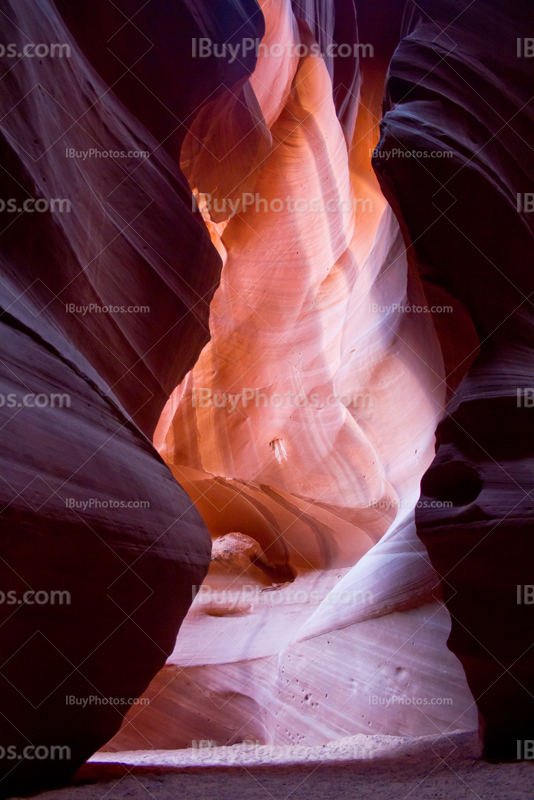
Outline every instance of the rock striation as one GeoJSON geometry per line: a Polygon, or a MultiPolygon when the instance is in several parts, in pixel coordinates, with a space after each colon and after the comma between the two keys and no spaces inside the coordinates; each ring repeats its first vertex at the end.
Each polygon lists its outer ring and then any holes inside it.
{"type": "MultiPolygon", "coordinates": [[[[434,458],[434,432],[452,390],[453,370],[477,339],[464,306],[443,291],[428,300],[413,250],[407,249],[403,229],[381,194],[371,168],[370,149],[376,145],[380,103],[387,61],[384,55],[375,71],[359,60],[370,79],[361,94],[347,92],[351,107],[337,102],[328,63],[313,53],[319,39],[330,37],[338,9],[331,2],[314,11],[280,1],[265,5],[266,42],[301,46],[302,57],[270,59],[261,51],[250,85],[263,112],[262,145],[248,150],[246,165],[237,160],[233,205],[224,209],[225,178],[204,168],[209,158],[198,145],[186,168],[213,240],[224,260],[221,283],[211,303],[210,340],[193,368],[172,395],[159,421],[154,441],[176,477],[194,501],[224,557],[216,557],[186,619],[172,657],[144,695],[149,704],[133,708],[108,750],[144,749],[143,735],[157,748],[188,747],[202,739],[222,744],[251,740],[270,744],[321,743],[356,733],[421,734],[476,726],[476,707],[459,663],[444,647],[451,623],[441,597],[438,577],[415,531],[414,517],[421,477],[434,458]],[[426,313],[423,308],[448,304],[448,315],[426,313]],[[279,90],[274,98],[263,91],[265,75],[279,90]],[[461,324],[465,341],[457,345],[454,330],[461,324]],[[347,119],[356,118],[354,133],[347,138],[347,119]],[[245,195],[252,200],[235,208],[245,195]]],[[[230,107],[218,147],[224,151],[224,132],[239,125],[230,107]]],[[[362,81],[359,65],[353,62],[355,87],[362,81]]]]}
{"type": "MultiPolygon", "coordinates": [[[[402,222],[405,238],[416,253],[426,288],[446,292],[465,308],[479,344],[471,342],[454,368],[449,407],[437,430],[436,457],[422,479],[422,505],[416,511],[417,530],[441,579],[442,591],[453,621],[448,645],[461,661],[481,715],[485,757],[498,759],[522,757],[524,739],[533,739],[533,607],[522,600],[533,581],[531,447],[532,413],[523,397],[532,382],[531,366],[534,218],[528,212],[534,177],[532,142],[534,80],[525,37],[531,36],[532,14],[530,3],[518,1],[503,6],[489,0],[467,6],[462,2],[432,0],[407,6],[402,40],[391,62],[386,89],[385,115],[381,126],[380,153],[374,163],[383,191],[402,222]],[[448,158],[387,158],[399,146],[407,150],[447,153],[448,158]]],[[[455,335],[456,349],[465,329],[461,324],[455,335]]]]}
{"type": "MultiPolygon", "coordinates": [[[[169,394],[191,368],[208,339],[209,304],[220,277],[221,260],[197,211],[192,208],[190,191],[176,158],[189,121],[222,81],[221,64],[213,61],[193,81],[177,83],[166,68],[171,59],[179,71],[189,70],[192,57],[182,38],[210,34],[224,41],[240,19],[249,35],[262,35],[262,16],[248,22],[255,3],[225,4],[226,17],[211,6],[203,16],[193,4],[173,3],[173,26],[161,4],[152,4],[131,23],[133,4],[88,3],[7,1],[2,3],[2,38],[24,54],[29,41],[36,48],[15,61],[3,45],[0,127],[0,198],[1,326],[0,407],[2,446],[0,577],[0,670],[1,722],[0,794],[5,797],[67,782],[81,764],[119,729],[124,714],[172,653],[178,629],[209,564],[211,542],[202,519],[149,440],[169,394]]],[[[243,83],[253,66],[254,57],[227,70],[227,85],[243,83]]]]}
{"type": "Polygon", "coordinates": [[[1,55],[0,144],[0,298],[3,353],[0,360],[2,453],[0,571],[0,744],[11,757],[0,757],[0,795],[22,794],[64,783],[94,751],[148,750],[242,743],[316,746],[357,734],[422,735],[473,729],[480,718],[486,758],[515,758],[533,733],[531,479],[531,310],[534,215],[529,9],[525,0],[498,7],[495,0],[381,0],[377,11],[361,0],[226,0],[141,4],[134,0],[4,0],[4,37],[24,53],[26,41],[64,44],[61,58],[1,55]]]}

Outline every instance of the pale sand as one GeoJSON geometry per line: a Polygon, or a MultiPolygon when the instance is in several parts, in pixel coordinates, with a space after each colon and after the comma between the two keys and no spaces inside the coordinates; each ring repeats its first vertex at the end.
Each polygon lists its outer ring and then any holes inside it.
{"type": "Polygon", "coordinates": [[[36,796],[45,800],[179,800],[289,800],[405,800],[534,800],[534,762],[493,765],[480,760],[476,733],[457,733],[446,736],[403,737],[358,735],[323,746],[309,747],[271,747],[240,744],[230,747],[213,747],[192,750],[110,753],[97,754],[79,773],[73,785],[64,789],[43,793],[36,796]]]}

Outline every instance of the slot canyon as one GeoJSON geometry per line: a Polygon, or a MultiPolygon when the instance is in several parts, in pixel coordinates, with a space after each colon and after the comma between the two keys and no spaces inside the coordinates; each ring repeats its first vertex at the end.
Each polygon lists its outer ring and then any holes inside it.
{"type": "Polygon", "coordinates": [[[534,244],[534,6],[523,0],[0,0],[0,244],[1,278],[0,798],[47,792],[42,798],[207,797],[342,798],[383,798],[530,798],[534,752],[534,244]]]}

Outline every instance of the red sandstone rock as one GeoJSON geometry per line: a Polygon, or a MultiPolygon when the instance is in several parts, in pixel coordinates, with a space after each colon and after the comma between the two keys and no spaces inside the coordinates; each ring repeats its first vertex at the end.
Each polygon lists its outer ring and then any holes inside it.
{"type": "MultiPolygon", "coordinates": [[[[212,738],[222,744],[253,738],[266,743],[319,742],[356,732],[421,733],[475,725],[477,712],[458,661],[444,649],[450,621],[440,599],[438,578],[414,532],[413,509],[419,494],[419,479],[433,457],[435,426],[443,411],[447,385],[442,356],[430,313],[398,313],[393,304],[422,306],[427,303],[411,252],[407,256],[400,229],[376,187],[363,120],[358,123],[350,155],[336,111],[328,69],[319,57],[309,56],[300,60],[282,109],[269,125],[273,141],[269,155],[259,161],[248,191],[266,201],[213,221],[207,201],[202,211],[225,259],[220,285],[212,301],[211,341],[167,405],[156,431],[157,446],[199,509],[216,543],[237,531],[254,540],[273,566],[271,573],[257,560],[224,572],[214,564],[188,616],[173,656],[145,694],[151,704],[133,709],[108,750],[143,748],[143,735],[156,747],[186,747],[194,740],[212,738]],[[386,697],[410,691],[426,708],[400,703],[393,713],[386,709],[386,697]],[[316,214],[304,205],[316,197],[334,203],[329,213],[316,214]],[[289,393],[307,398],[317,395],[319,404],[269,401],[289,393]],[[272,210],[272,202],[290,196],[302,210],[272,210]],[[361,400],[354,408],[339,398],[355,395],[361,400]],[[449,698],[450,704],[430,705],[435,696],[449,698]]],[[[299,37],[309,46],[314,43],[310,29],[299,22],[299,37]]],[[[275,21],[266,15],[268,42],[276,34],[275,21]]],[[[202,171],[196,171],[195,190],[203,194],[202,171]]],[[[280,60],[281,86],[285,86],[287,62],[280,60]]],[[[214,178],[206,175],[208,194],[213,194],[214,178]]],[[[278,23],[281,37],[294,28],[278,23]]]]}
{"type": "Polygon", "coordinates": [[[312,6],[296,0],[236,3],[123,4],[10,1],[6,37],[63,38],[73,45],[73,59],[23,61],[3,76],[2,194],[22,203],[28,191],[49,200],[67,191],[72,213],[7,219],[1,238],[4,343],[2,393],[68,391],[73,405],[62,409],[0,406],[5,421],[2,586],[68,591],[72,603],[58,609],[1,604],[2,740],[15,746],[65,744],[72,749],[68,764],[45,759],[4,770],[3,792],[25,791],[63,780],[108,738],[107,750],[188,747],[198,739],[318,744],[357,733],[425,734],[475,726],[477,703],[485,722],[485,755],[515,757],[517,738],[531,738],[531,608],[517,606],[516,584],[530,584],[529,432],[533,426],[516,402],[517,382],[529,383],[530,280],[524,266],[532,261],[532,224],[517,214],[517,194],[532,188],[530,81],[515,47],[528,28],[526,3],[515,0],[494,25],[494,0],[466,6],[454,0],[409,2],[400,46],[389,69],[380,144],[371,171],[385,70],[398,36],[400,2],[382,2],[380,24],[361,8],[359,42],[376,41],[377,60],[320,57],[329,44],[355,44],[358,34],[353,1],[333,0],[312,6]],[[234,43],[248,35],[283,48],[282,58],[192,61],[189,45],[199,35],[234,43]],[[84,162],[64,154],[93,147],[151,152],[144,162],[84,162]],[[150,313],[109,317],[65,311],[65,305],[149,305],[150,313]],[[453,151],[453,159],[390,159],[393,147],[453,151]],[[90,693],[125,701],[121,707],[63,703],[90,693]],[[399,313],[398,306],[451,305],[451,313],[399,313]],[[132,708],[117,734],[127,703],[144,691],[151,704],[132,708]],[[89,494],[101,505],[66,508],[67,501],[87,502],[89,494]],[[151,507],[133,510],[126,503],[147,497],[151,507]],[[214,541],[212,562],[202,588],[210,553],[206,527],[214,541]],[[145,437],[152,436],[170,471],[145,437]]]}
{"type": "Polygon", "coordinates": [[[531,35],[531,6],[520,0],[504,5],[487,0],[467,6],[459,2],[433,0],[408,5],[403,39],[391,63],[377,169],[383,190],[393,206],[417,255],[425,284],[450,294],[465,310],[453,340],[452,393],[447,415],[437,428],[436,458],[422,479],[422,506],[416,510],[417,529],[442,580],[443,594],[453,620],[448,646],[460,659],[481,714],[485,757],[496,759],[516,759],[524,754],[523,740],[534,738],[533,606],[517,602],[525,584],[532,584],[532,415],[518,400],[518,391],[532,384],[531,354],[534,220],[523,201],[534,180],[532,140],[534,81],[523,38],[531,35]],[[400,145],[408,150],[445,151],[453,158],[413,159],[387,158],[387,152],[400,145]]]}
{"type": "MultiPolygon", "coordinates": [[[[202,24],[180,3],[171,9],[182,21],[168,38],[169,17],[161,5],[151,4],[135,20],[157,43],[154,52],[116,84],[113,79],[120,54],[135,56],[135,26],[123,26],[124,16],[108,2],[77,3],[18,0],[2,4],[2,37],[21,48],[29,41],[69,43],[70,57],[10,59],[3,46],[2,66],[0,195],[22,207],[28,197],[50,205],[60,198],[69,208],[43,213],[11,213],[4,202],[0,222],[2,356],[0,374],[2,448],[0,578],[0,670],[1,720],[0,794],[5,797],[68,781],[79,765],[118,730],[125,712],[159,670],[174,647],[177,631],[209,564],[210,541],[202,519],[148,440],[170,393],[195,362],[208,337],[209,303],[219,279],[221,261],[198,214],[192,212],[189,188],[174,159],[185,129],[174,115],[191,116],[222,79],[214,64],[190,83],[175,81],[166,68],[172,59],[177,71],[189,69],[191,52],[174,47],[185,36],[202,35],[205,26],[222,39],[245,8],[245,3],[224,19],[206,14],[202,24]],[[109,151],[149,151],[150,158],[102,156],[109,151]],[[169,122],[180,131],[165,150],[169,122]],[[148,94],[169,100],[165,110],[158,99],[148,108],[148,94]],[[99,152],[88,158],[68,155],[93,148],[99,152]],[[45,601],[61,591],[62,602],[45,601]],[[106,310],[108,306],[129,309],[131,313],[106,310]],[[70,34],[57,8],[73,26],[70,34]]],[[[228,83],[246,80],[248,68],[238,65],[227,73],[228,83]]],[[[260,27],[244,24],[247,33],[262,33],[260,27]]]]}

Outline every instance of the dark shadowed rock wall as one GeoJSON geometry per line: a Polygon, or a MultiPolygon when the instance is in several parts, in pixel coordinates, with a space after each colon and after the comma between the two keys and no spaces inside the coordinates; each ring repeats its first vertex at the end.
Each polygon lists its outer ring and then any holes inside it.
{"type": "MultiPolygon", "coordinates": [[[[105,3],[2,1],[2,38],[21,50],[27,42],[67,44],[69,53],[54,57],[1,58],[2,89],[0,123],[0,233],[1,303],[0,414],[2,474],[0,488],[0,740],[5,751],[0,762],[1,796],[41,789],[68,780],[82,762],[116,733],[128,708],[164,664],[192,598],[192,586],[202,583],[210,557],[210,537],[200,516],[153,447],[149,439],[170,392],[193,365],[208,338],[209,303],[219,281],[221,262],[198,212],[192,210],[189,188],[175,157],[189,120],[222,80],[220,60],[191,71],[191,52],[182,39],[209,34],[223,41],[243,24],[250,35],[262,35],[262,15],[248,23],[256,4],[225,4],[228,14],[186,3],[153,3],[128,23],[136,9],[105,3]],[[103,151],[127,154],[104,157],[103,151]]],[[[227,72],[228,86],[246,80],[254,59],[227,72]]]]}
{"type": "MultiPolygon", "coordinates": [[[[383,190],[398,215],[429,292],[438,289],[465,305],[479,340],[452,369],[455,374],[448,412],[438,428],[435,460],[422,480],[422,501],[445,501],[449,507],[416,509],[417,529],[442,580],[442,590],[453,621],[448,646],[460,658],[481,714],[485,756],[492,758],[516,758],[520,741],[534,738],[534,606],[518,602],[518,587],[534,583],[533,476],[534,410],[518,403],[518,392],[533,385],[534,213],[530,213],[534,180],[533,120],[534,71],[532,57],[525,57],[525,39],[532,36],[533,11],[530,3],[516,0],[505,4],[488,0],[467,4],[453,0],[428,0],[406,7],[404,36],[392,60],[386,88],[385,112],[375,167],[383,190]],[[424,153],[419,157],[395,155],[397,149],[424,153]]],[[[459,327],[456,336],[458,346],[470,334],[459,327]]]]}

